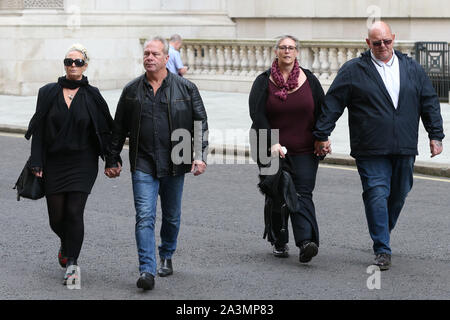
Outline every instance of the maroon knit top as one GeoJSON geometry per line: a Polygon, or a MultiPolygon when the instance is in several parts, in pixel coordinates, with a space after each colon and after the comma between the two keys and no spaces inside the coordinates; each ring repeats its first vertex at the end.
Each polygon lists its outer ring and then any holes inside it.
{"type": "Polygon", "coordinates": [[[314,123],[314,102],[311,88],[307,79],[300,88],[293,92],[288,94],[287,100],[283,101],[274,94],[277,88],[273,82],[269,80],[269,93],[266,105],[266,114],[270,125],[272,129],[279,129],[279,143],[287,148],[288,154],[295,155],[313,153],[314,147],[314,139],[312,134],[314,123]]]}

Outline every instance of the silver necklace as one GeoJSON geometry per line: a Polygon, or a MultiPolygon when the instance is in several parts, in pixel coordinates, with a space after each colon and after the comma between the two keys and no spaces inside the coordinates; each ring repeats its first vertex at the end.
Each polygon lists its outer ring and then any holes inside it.
{"type": "Polygon", "coordinates": [[[71,100],[73,100],[74,96],[70,94],[68,94],[68,98],[71,100]]]}

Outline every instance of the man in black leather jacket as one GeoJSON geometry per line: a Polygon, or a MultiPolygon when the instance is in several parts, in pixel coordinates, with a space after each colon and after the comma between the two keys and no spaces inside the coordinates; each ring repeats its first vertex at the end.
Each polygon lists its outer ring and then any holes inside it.
{"type": "Polygon", "coordinates": [[[111,153],[107,160],[107,168],[104,173],[109,177],[117,177],[120,173],[122,164],[119,156],[126,138],[129,137],[129,155],[136,215],[136,239],[138,251],[140,276],[137,283],[138,287],[148,291],[154,288],[154,275],[168,276],[173,273],[172,256],[175,251],[180,224],[181,202],[185,173],[191,172],[196,176],[203,173],[206,169],[207,146],[206,133],[208,129],[206,112],[198,89],[192,82],[169,72],[166,68],[169,47],[167,41],[160,37],[156,37],[144,44],[144,57],[143,62],[146,73],[130,82],[124,88],[117,107],[111,144],[111,153]],[[158,194],[161,198],[162,218],[161,233],[161,243],[159,247],[160,267],[157,272],[155,241],[155,230],[156,210],[158,194]]]}

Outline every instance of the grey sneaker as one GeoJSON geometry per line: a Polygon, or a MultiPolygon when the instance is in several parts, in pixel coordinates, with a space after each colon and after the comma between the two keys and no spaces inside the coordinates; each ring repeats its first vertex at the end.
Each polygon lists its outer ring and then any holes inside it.
{"type": "Polygon", "coordinates": [[[374,264],[379,267],[381,271],[384,271],[389,269],[391,265],[391,255],[386,253],[382,253],[380,254],[376,254],[375,261],[375,263],[374,264]]]}
{"type": "Polygon", "coordinates": [[[81,276],[80,267],[72,264],[67,267],[64,277],[63,284],[64,285],[68,286],[69,289],[81,289],[81,276]]]}
{"type": "Polygon", "coordinates": [[[289,255],[288,251],[289,251],[288,245],[287,244],[280,246],[274,244],[273,247],[273,253],[275,257],[282,258],[287,258],[289,255]]]}

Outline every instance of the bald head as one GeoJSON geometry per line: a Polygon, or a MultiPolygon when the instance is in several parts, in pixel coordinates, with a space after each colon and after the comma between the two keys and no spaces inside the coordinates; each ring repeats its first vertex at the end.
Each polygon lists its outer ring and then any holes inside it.
{"type": "Polygon", "coordinates": [[[389,24],[388,24],[383,21],[376,21],[378,22],[374,22],[368,30],[368,37],[370,38],[372,34],[383,33],[385,33],[392,34],[392,30],[389,24]]]}
{"type": "Polygon", "coordinates": [[[393,51],[395,36],[392,32],[390,26],[386,23],[382,21],[377,21],[369,28],[368,33],[368,37],[366,41],[373,54],[377,59],[382,61],[386,63],[392,58],[394,52],[393,51]]]}

